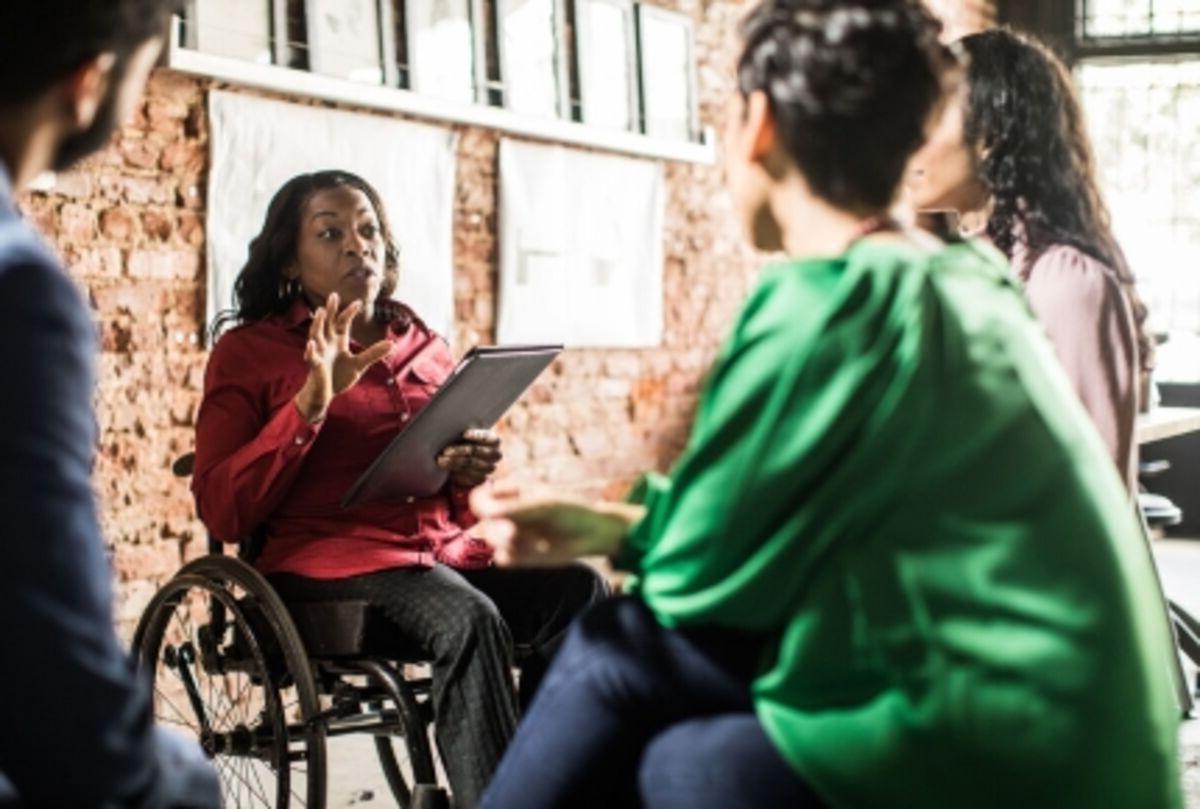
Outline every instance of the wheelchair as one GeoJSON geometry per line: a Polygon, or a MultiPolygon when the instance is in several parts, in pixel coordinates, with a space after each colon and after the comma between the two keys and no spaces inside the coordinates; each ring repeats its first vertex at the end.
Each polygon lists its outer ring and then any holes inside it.
{"type": "MultiPolygon", "coordinates": [[[[407,677],[405,672],[427,664],[419,650],[409,647],[390,624],[364,602],[284,603],[265,578],[252,567],[257,542],[241,542],[237,557],[226,555],[220,541],[209,538],[209,554],[185,565],[153,597],[138,623],[132,646],[139,670],[152,681],[155,720],[196,737],[221,779],[223,804],[232,807],[324,807],[326,802],[326,739],[347,734],[371,734],[385,778],[401,809],[443,809],[450,806],[447,792],[439,782],[427,731],[432,720],[429,677],[407,677]]],[[[176,476],[190,476],[193,458],[189,453],[173,465],[176,476]]]]}

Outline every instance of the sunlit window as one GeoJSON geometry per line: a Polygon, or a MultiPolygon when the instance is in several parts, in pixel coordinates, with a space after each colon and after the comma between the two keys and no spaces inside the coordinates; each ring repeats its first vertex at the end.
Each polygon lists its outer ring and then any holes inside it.
{"type": "Polygon", "coordinates": [[[1080,0],[1079,9],[1080,32],[1085,39],[1093,39],[1115,37],[1147,37],[1193,33],[1200,32],[1200,4],[1195,0],[1080,0]]]}
{"type": "Polygon", "coordinates": [[[1153,326],[1161,331],[1184,330],[1200,332],[1200,136],[1200,59],[1167,59],[1128,61],[1084,61],[1076,71],[1116,232],[1151,308],[1153,326]]]}

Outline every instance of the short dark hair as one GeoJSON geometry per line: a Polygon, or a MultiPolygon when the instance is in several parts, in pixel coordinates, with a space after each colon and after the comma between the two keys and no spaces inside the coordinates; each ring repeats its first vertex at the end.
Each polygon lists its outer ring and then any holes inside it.
{"type": "Polygon", "coordinates": [[[0,109],[32,99],[96,56],[110,51],[122,60],[144,43],[167,32],[170,16],[181,9],[182,0],[6,0],[0,3],[0,109]]]}
{"type": "Polygon", "coordinates": [[[741,93],[765,92],[784,147],[816,194],[838,208],[876,210],[888,206],[894,197],[909,158],[924,141],[926,125],[941,96],[948,55],[938,41],[941,25],[919,0],[765,0],[749,13],[742,25],[744,48],[738,63],[738,83],[741,93]]]}

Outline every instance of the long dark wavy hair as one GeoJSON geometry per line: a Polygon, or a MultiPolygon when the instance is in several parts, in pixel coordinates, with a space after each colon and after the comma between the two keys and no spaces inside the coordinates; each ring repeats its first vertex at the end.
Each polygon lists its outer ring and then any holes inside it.
{"type": "Polygon", "coordinates": [[[982,154],[976,168],[994,203],[987,224],[987,236],[1011,259],[1020,239],[1032,257],[1055,245],[1070,245],[1108,266],[1130,301],[1137,330],[1140,366],[1144,372],[1153,368],[1154,343],[1146,328],[1147,308],[1139,296],[1125,256],[1114,237],[1109,214],[1098,185],[1096,165],[1081,108],[1067,67],[1047,46],[1033,38],[1007,29],[994,29],[965,37],[961,42],[967,57],[968,98],[964,123],[965,140],[973,154],[982,154]]]}
{"type": "MultiPolygon", "coordinates": [[[[316,192],[342,187],[349,187],[360,191],[368,198],[375,212],[385,247],[383,272],[379,300],[387,301],[395,291],[399,277],[399,251],[379,193],[366,180],[350,172],[339,170],[325,170],[296,176],[285,183],[271,199],[261,232],[250,242],[248,259],[239,273],[234,286],[234,308],[220,313],[212,327],[213,339],[230,326],[258,321],[285,312],[302,293],[299,283],[285,278],[284,271],[295,259],[304,207],[316,192]]],[[[376,306],[375,317],[385,317],[384,307],[376,306]]],[[[388,310],[386,316],[394,316],[396,312],[388,310]]]]}

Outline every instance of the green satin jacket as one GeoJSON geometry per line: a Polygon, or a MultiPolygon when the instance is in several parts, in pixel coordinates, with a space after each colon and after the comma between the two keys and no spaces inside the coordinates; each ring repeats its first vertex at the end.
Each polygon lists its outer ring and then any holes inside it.
{"type": "Polygon", "coordinates": [[[629,538],[619,561],[635,572],[634,587],[665,626],[720,625],[774,638],[752,688],[757,714],[779,751],[831,805],[839,807],[1175,807],[1181,805],[1168,628],[1149,553],[1111,461],[998,252],[968,243],[933,251],[867,239],[837,258],[783,263],[766,269],[710,374],[687,450],[669,477],[649,476],[638,497],[649,509],[629,538]]]}

